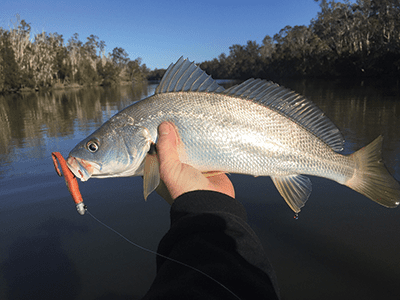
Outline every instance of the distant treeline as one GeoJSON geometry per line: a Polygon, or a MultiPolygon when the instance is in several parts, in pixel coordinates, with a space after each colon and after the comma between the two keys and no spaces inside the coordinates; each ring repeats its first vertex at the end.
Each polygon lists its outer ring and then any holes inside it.
{"type": "Polygon", "coordinates": [[[36,89],[44,87],[55,87],[62,88],[66,86],[89,85],[99,84],[104,85],[117,84],[121,82],[139,82],[145,80],[148,70],[145,64],[141,64],[141,59],[130,60],[125,50],[118,47],[114,48],[112,53],[105,54],[104,49],[106,45],[104,41],[99,41],[98,36],[90,35],[84,44],[80,39],[77,33],[65,43],[62,35],[44,32],[37,34],[31,40],[31,25],[18,17],[13,29],[6,30],[0,27],[0,92],[9,91],[16,91],[22,89],[36,89]]]}
{"type": "Polygon", "coordinates": [[[309,26],[287,26],[272,37],[267,35],[260,45],[253,41],[248,41],[246,45],[231,45],[228,57],[224,52],[217,58],[200,64],[201,68],[217,79],[229,78],[234,79],[246,79],[252,77],[270,78],[316,76],[320,77],[341,76],[400,76],[400,0],[357,0],[355,4],[348,1],[340,2],[321,0],[323,1],[314,0],[320,3],[321,10],[309,26]]]}
{"type": "MultiPolygon", "coordinates": [[[[320,3],[321,10],[308,26],[287,26],[272,37],[267,35],[260,46],[256,41],[248,41],[246,45],[231,45],[228,57],[225,53],[210,61],[201,62],[200,67],[216,79],[244,79],[252,77],[268,78],[316,76],[320,77],[341,76],[393,76],[400,77],[400,0],[357,0],[356,3],[315,0],[320,3]]],[[[0,92],[24,89],[35,89],[43,87],[63,87],[67,85],[87,85],[98,84],[107,85],[122,82],[138,82],[146,79],[159,81],[166,70],[154,70],[150,72],[140,58],[130,60],[125,50],[116,46],[111,53],[105,54],[105,42],[91,34],[83,44],[77,33],[65,43],[62,34],[41,32],[31,39],[31,25],[18,17],[13,29],[6,30],[0,27],[0,92]]]]}

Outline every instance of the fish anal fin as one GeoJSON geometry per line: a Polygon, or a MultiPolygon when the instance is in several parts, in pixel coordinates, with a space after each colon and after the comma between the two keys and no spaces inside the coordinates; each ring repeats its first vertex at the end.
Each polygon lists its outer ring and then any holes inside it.
{"type": "Polygon", "coordinates": [[[271,177],[276,187],[281,195],[285,200],[289,206],[295,213],[299,213],[302,207],[304,206],[310,195],[312,190],[312,186],[311,182],[309,178],[303,175],[289,175],[287,176],[273,176],[271,177]]]}
{"type": "Polygon", "coordinates": [[[145,158],[144,166],[143,181],[143,188],[144,198],[146,201],[149,194],[150,194],[156,189],[160,182],[159,165],[159,163],[156,155],[154,154],[147,154],[145,158]]]}

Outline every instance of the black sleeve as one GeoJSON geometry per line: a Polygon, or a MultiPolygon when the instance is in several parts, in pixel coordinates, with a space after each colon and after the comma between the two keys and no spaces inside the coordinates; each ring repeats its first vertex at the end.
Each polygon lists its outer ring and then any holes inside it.
{"type": "Polygon", "coordinates": [[[184,194],[177,198],[172,205],[170,214],[171,222],[171,227],[159,244],[158,253],[198,269],[214,279],[213,280],[201,273],[190,268],[164,258],[157,255],[157,275],[150,289],[143,299],[275,299],[279,298],[275,275],[258,238],[246,221],[246,213],[244,207],[236,200],[224,194],[208,191],[197,191],[184,194]]]}

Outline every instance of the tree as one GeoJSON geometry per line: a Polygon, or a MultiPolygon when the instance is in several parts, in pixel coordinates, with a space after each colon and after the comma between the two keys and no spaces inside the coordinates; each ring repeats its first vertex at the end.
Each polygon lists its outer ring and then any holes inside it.
{"type": "Polygon", "coordinates": [[[125,67],[128,76],[128,80],[132,82],[139,82],[144,80],[149,72],[145,64],[141,65],[142,60],[140,57],[132,61],[131,59],[126,65],[126,69],[125,67]]]}
{"type": "Polygon", "coordinates": [[[264,61],[271,58],[275,50],[275,44],[273,38],[272,38],[268,35],[266,35],[263,40],[262,43],[262,45],[260,49],[260,54],[262,58],[264,61]]]}
{"type": "Polygon", "coordinates": [[[56,81],[60,82],[64,82],[67,78],[69,73],[71,73],[70,66],[70,64],[68,64],[68,60],[69,61],[67,48],[65,47],[64,42],[63,36],[56,33],[52,35],[54,43],[54,47],[53,50],[55,51],[54,64],[55,77],[56,81]]]}
{"type": "Polygon", "coordinates": [[[9,40],[11,48],[13,49],[15,60],[18,66],[19,70],[23,71],[27,66],[31,57],[29,52],[30,50],[30,36],[31,28],[30,24],[26,23],[25,20],[20,20],[20,16],[17,14],[16,18],[18,18],[14,24],[14,28],[10,29],[9,36],[9,40]]]}
{"type": "Polygon", "coordinates": [[[246,46],[236,44],[229,47],[230,51],[229,58],[230,63],[229,68],[229,72],[232,78],[242,79],[246,79],[252,77],[258,77],[261,70],[261,63],[260,46],[254,41],[248,41],[246,46]]]}
{"type": "Polygon", "coordinates": [[[75,75],[77,75],[79,62],[81,58],[81,53],[80,48],[82,47],[82,43],[79,39],[79,34],[75,33],[68,41],[67,49],[69,54],[69,63],[71,71],[71,77],[72,81],[75,81],[75,75]]]}
{"type": "Polygon", "coordinates": [[[119,47],[115,47],[111,55],[111,59],[115,64],[121,68],[129,61],[128,55],[124,49],[119,47]]]}
{"type": "Polygon", "coordinates": [[[98,73],[102,79],[102,85],[113,85],[117,83],[119,83],[119,77],[120,69],[110,60],[106,60],[104,64],[100,61],[99,63],[98,61],[97,67],[98,73]]]}
{"type": "Polygon", "coordinates": [[[15,59],[14,51],[11,44],[10,39],[10,33],[4,31],[3,33],[0,46],[1,68],[3,74],[2,83],[2,90],[11,90],[19,88],[20,84],[19,83],[19,70],[18,65],[15,59]]]}
{"type": "Polygon", "coordinates": [[[83,46],[84,49],[86,53],[91,59],[95,60],[97,57],[97,49],[99,46],[98,37],[94,35],[90,35],[90,37],[87,37],[87,41],[83,46]]]}

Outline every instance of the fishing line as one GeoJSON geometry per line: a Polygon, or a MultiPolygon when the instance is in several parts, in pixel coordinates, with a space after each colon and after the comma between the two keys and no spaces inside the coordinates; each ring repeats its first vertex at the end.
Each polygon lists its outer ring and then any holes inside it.
{"type": "Polygon", "coordinates": [[[157,252],[141,246],[133,242],[112,228],[101,221],[97,218],[91,213],[86,209],[86,213],[90,215],[93,219],[119,236],[132,245],[138,248],[148,252],[159,256],[163,258],[171,261],[191,269],[205,276],[219,285],[230,293],[235,297],[240,300],[242,299],[238,296],[232,291],[227,287],[206,273],[194,267],[187,264],[174,259],[163,255],[158,253],[157,252]]]}

